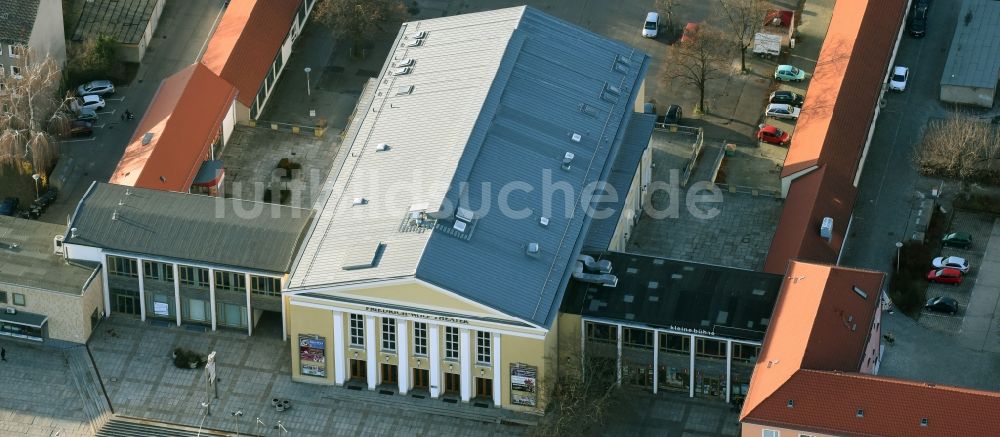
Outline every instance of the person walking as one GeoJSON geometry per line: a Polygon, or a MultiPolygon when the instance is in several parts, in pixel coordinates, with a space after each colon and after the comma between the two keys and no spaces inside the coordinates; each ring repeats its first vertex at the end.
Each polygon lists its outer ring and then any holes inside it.
{"type": "Polygon", "coordinates": [[[6,362],[6,349],[2,347],[0,347],[0,360],[6,362]]]}

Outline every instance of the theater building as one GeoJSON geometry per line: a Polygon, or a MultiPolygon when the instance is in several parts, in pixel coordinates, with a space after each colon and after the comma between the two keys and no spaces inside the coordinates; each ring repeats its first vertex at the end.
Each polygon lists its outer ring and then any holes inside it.
{"type": "MultiPolygon", "coordinates": [[[[652,133],[653,117],[632,112],[648,62],[647,55],[526,6],[402,24],[370,99],[361,102],[317,208],[317,217],[299,252],[285,291],[294,381],[345,386],[533,412],[544,407],[544,388],[556,374],[560,303],[570,277],[585,268],[576,260],[594,221],[587,210],[600,203],[582,193],[611,185],[612,168],[624,152],[633,171],[652,133]]],[[[619,203],[630,195],[632,174],[626,174],[623,187],[616,187],[619,203]]],[[[607,240],[614,235],[621,208],[601,220],[610,224],[607,240]]]]}

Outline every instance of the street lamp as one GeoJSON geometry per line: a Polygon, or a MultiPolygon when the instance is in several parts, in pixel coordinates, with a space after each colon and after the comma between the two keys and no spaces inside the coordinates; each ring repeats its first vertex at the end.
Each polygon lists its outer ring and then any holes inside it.
{"type": "Polygon", "coordinates": [[[896,269],[896,273],[899,273],[900,266],[901,250],[904,244],[898,241],[894,244],[897,249],[896,269]]]}
{"type": "Polygon", "coordinates": [[[260,435],[259,431],[261,426],[267,427],[267,425],[262,421],[260,417],[256,417],[255,430],[255,434],[259,436],[260,435]]]}
{"type": "Polygon", "coordinates": [[[35,184],[36,194],[36,199],[34,200],[38,200],[39,196],[39,185],[40,175],[36,173],[31,175],[33,179],[35,184]]]}
{"type": "Polygon", "coordinates": [[[311,96],[310,77],[311,68],[310,67],[306,67],[305,66],[304,71],[306,73],[307,81],[307,95],[311,96]]]}
{"type": "Polygon", "coordinates": [[[206,412],[206,416],[210,416],[211,414],[210,402],[201,402],[201,404],[200,404],[202,408],[205,408],[206,412]]]}
{"type": "Polygon", "coordinates": [[[238,437],[240,436],[239,419],[244,413],[240,410],[236,410],[238,411],[232,412],[233,417],[235,418],[236,424],[236,436],[238,437]]]}

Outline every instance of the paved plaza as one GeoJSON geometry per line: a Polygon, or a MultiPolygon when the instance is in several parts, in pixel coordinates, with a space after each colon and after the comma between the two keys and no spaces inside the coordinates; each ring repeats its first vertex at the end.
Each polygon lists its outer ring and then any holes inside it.
{"type": "Polygon", "coordinates": [[[82,396],[74,382],[66,354],[63,350],[0,339],[0,344],[6,351],[6,362],[0,362],[0,436],[62,436],[66,437],[89,436],[93,434],[84,411],[82,396]]]}

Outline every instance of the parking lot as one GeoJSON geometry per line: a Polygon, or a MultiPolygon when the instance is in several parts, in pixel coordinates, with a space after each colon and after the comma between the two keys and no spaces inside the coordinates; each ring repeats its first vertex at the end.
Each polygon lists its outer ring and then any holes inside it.
{"type": "MultiPolygon", "coordinates": [[[[957,335],[965,335],[962,329],[964,320],[967,315],[979,313],[981,309],[969,308],[974,293],[982,289],[976,290],[980,272],[983,265],[984,253],[988,244],[994,225],[994,219],[986,214],[976,214],[959,211],[954,214],[950,228],[947,232],[966,232],[972,234],[973,244],[967,249],[952,247],[943,247],[937,256],[956,256],[966,259],[971,265],[970,271],[963,276],[963,280],[960,285],[929,283],[927,291],[927,299],[939,296],[954,298],[959,303],[959,312],[954,316],[943,313],[925,310],[920,314],[919,323],[923,326],[957,335]]],[[[928,271],[932,270],[934,266],[927,266],[928,271]]],[[[989,308],[991,314],[993,308],[989,308]]]]}

